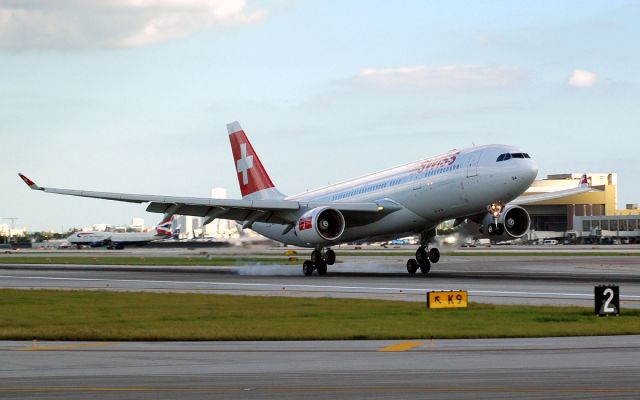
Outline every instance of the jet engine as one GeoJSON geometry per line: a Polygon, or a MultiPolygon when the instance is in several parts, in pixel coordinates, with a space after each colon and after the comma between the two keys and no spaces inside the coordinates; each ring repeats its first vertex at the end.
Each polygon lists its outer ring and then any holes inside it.
{"type": "Polygon", "coordinates": [[[495,218],[493,213],[490,212],[486,214],[481,223],[481,232],[490,236],[500,236],[504,235],[510,238],[520,238],[528,232],[531,220],[529,214],[524,208],[514,205],[505,207],[497,218],[495,218]]]}
{"type": "Polygon", "coordinates": [[[343,233],[345,229],[345,219],[341,212],[328,206],[314,208],[306,212],[299,218],[295,228],[295,233],[300,239],[309,244],[323,244],[336,241],[343,233]]]}

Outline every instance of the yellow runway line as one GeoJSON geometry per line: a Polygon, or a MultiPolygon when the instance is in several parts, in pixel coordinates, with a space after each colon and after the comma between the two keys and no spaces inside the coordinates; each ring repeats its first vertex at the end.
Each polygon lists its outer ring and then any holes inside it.
{"type": "Polygon", "coordinates": [[[99,342],[95,343],[75,344],[64,345],[60,345],[44,346],[33,345],[29,347],[14,349],[16,351],[36,351],[59,350],[64,350],[84,348],[91,347],[105,347],[114,345],[117,343],[105,342],[99,342]]]}
{"type": "Polygon", "coordinates": [[[415,341],[413,342],[403,342],[391,345],[378,349],[379,352],[403,352],[414,348],[423,345],[423,342],[415,341]]]}

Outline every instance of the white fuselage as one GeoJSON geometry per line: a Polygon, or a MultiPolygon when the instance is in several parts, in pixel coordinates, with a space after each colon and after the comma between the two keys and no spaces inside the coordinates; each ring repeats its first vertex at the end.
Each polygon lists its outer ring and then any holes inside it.
{"type": "MultiPolygon", "coordinates": [[[[401,210],[388,214],[377,221],[356,226],[347,225],[339,241],[332,244],[375,239],[391,239],[433,228],[443,221],[474,215],[486,211],[487,205],[496,202],[505,204],[517,197],[529,187],[537,175],[537,165],[530,158],[513,158],[507,161],[497,162],[497,157],[504,153],[519,153],[518,148],[502,145],[486,145],[455,151],[332,185],[320,189],[285,198],[289,200],[330,203],[349,202],[367,202],[385,200],[402,206],[401,210]]],[[[283,235],[282,225],[256,222],[251,229],[269,238],[289,244],[304,246],[309,245],[300,240],[292,230],[283,235]]]]}
{"type": "Polygon", "coordinates": [[[78,232],[74,233],[67,238],[68,242],[75,245],[101,246],[110,244],[122,246],[129,245],[144,245],[149,243],[149,242],[165,238],[165,236],[159,235],[155,230],[148,232],[102,232],[98,231],[84,232],[78,232]]]}

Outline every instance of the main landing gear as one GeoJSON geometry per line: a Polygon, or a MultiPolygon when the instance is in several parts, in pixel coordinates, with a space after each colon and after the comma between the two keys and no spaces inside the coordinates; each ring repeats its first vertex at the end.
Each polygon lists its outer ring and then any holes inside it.
{"type": "Polygon", "coordinates": [[[303,271],[304,275],[308,276],[312,275],[314,270],[317,270],[318,275],[326,275],[327,271],[327,266],[334,264],[336,260],[336,256],[334,251],[330,249],[324,250],[321,248],[314,250],[311,254],[310,260],[305,260],[303,264],[303,271]]]}
{"type": "Polygon", "coordinates": [[[406,264],[407,268],[407,272],[411,275],[414,275],[419,268],[423,275],[429,274],[432,263],[437,263],[440,259],[440,251],[436,248],[428,249],[428,241],[435,236],[435,230],[422,232],[420,236],[420,246],[417,250],[415,259],[409,259],[406,264]]]}

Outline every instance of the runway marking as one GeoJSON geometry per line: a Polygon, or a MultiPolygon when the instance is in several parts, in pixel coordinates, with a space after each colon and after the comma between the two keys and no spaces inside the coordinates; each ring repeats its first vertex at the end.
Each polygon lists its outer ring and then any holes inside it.
{"type": "Polygon", "coordinates": [[[270,387],[218,387],[214,386],[206,387],[50,387],[20,388],[16,387],[0,388],[0,393],[65,393],[118,392],[195,392],[222,393],[252,391],[268,393],[326,393],[330,392],[341,393],[475,393],[524,393],[553,394],[562,393],[575,394],[579,393],[590,394],[633,394],[640,393],[640,388],[618,388],[596,387],[592,388],[574,387],[452,387],[404,386],[383,386],[307,386],[293,387],[289,386],[283,387],[274,386],[270,387]]]}
{"type": "Polygon", "coordinates": [[[380,348],[377,352],[403,352],[423,345],[423,342],[415,341],[410,341],[408,342],[404,342],[398,343],[380,348]]]}
{"type": "MultiPolygon", "coordinates": [[[[233,282],[182,281],[152,280],[116,279],[93,278],[54,277],[36,276],[0,275],[0,278],[5,278],[39,280],[66,281],[91,282],[109,282],[176,285],[195,285],[228,287],[269,288],[273,291],[280,291],[293,288],[311,290],[352,290],[403,293],[410,292],[423,293],[434,290],[446,290],[449,288],[431,288],[427,287],[419,288],[351,286],[325,285],[295,284],[261,283],[233,282]]],[[[547,292],[510,291],[498,290],[468,290],[468,294],[485,295],[497,295],[507,297],[512,297],[535,296],[541,297],[546,296],[557,296],[565,298],[576,298],[593,299],[594,295],[591,293],[569,293],[547,292]]],[[[621,295],[620,298],[626,300],[640,300],[640,295],[621,295]]]]}
{"type": "Polygon", "coordinates": [[[74,349],[78,348],[95,347],[103,347],[112,346],[117,343],[103,342],[98,342],[96,343],[75,344],[61,345],[42,346],[34,345],[28,347],[13,349],[15,351],[36,351],[59,350],[74,349]]]}

